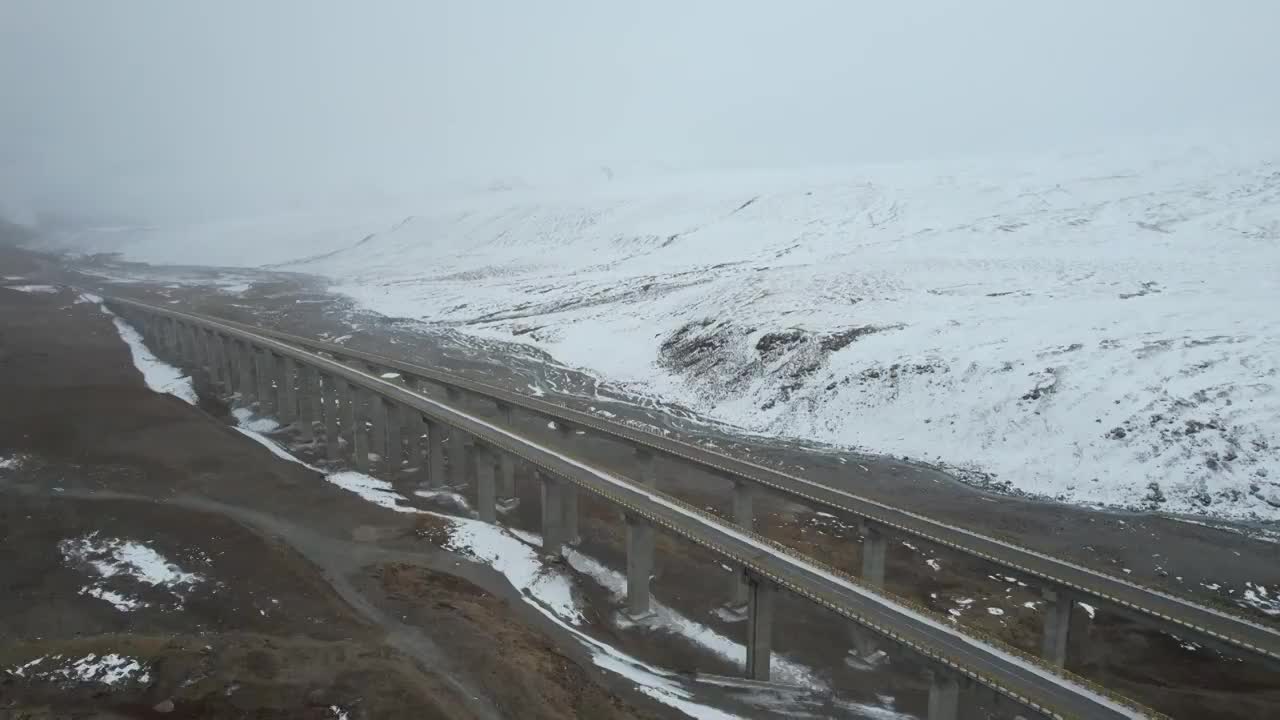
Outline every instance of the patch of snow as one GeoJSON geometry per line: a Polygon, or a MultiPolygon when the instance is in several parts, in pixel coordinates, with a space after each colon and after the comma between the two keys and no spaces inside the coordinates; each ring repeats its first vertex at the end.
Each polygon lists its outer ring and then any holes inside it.
{"type": "Polygon", "coordinates": [[[92,304],[101,304],[104,302],[102,297],[92,293],[79,293],[73,304],[91,303],[92,304]]]}
{"type": "Polygon", "coordinates": [[[1091,619],[1095,618],[1096,610],[1093,606],[1086,603],[1080,602],[1076,602],[1088,615],[1091,619]]]}
{"type": "Polygon", "coordinates": [[[274,419],[267,417],[255,417],[251,410],[244,408],[236,408],[231,411],[238,426],[244,429],[259,433],[269,433],[280,429],[281,425],[274,419]]]}
{"type": "Polygon", "coordinates": [[[48,285],[20,285],[16,286],[4,286],[5,289],[12,290],[20,292],[38,294],[52,294],[61,292],[60,288],[48,285]]]}
{"type": "Polygon", "coordinates": [[[1002,609],[994,607],[988,607],[987,610],[988,614],[995,616],[1003,616],[1006,612],[1002,609]]]}
{"type": "Polygon", "coordinates": [[[330,705],[329,709],[333,716],[334,720],[349,720],[349,716],[346,710],[336,705],[330,705]]]}
{"type": "Polygon", "coordinates": [[[935,558],[930,558],[925,561],[928,566],[935,571],[940,571],[941,565],[939,561],[935,558]]]}
{"type": "Polygon", "coordinates": [[[23,455],[14,455],[7,457],[0,457],[0,470],[16,469],[22,465],[23,459],[23,455]]]}
{"type": "Polygon", "coordinates": [[[353,471],[341,471],[324,476],[327,481],[351,492],[376,505],[399,512],[408,513],[422,513],[426,511],[401,503],[408,503],[407,498],[395,491],[391,483],[365,474],[353,471]]]}
{"type": "Polygon", "coordinates": [[[531,384],[527,385],[530,392],[533,397],[544,397],[546,393],[542,388],[531,384]]]}
{"type": "Polygon", "coordinates": [[[360,306],[391,316],[427,319],[473,336],[529,343],[562,362],[753,432],[804,438],[982,471],[992,487],[1075,502],[1247,518],[1280,519],[1259,477],[1280,477],[1280,404],[1280,317],[1263,311],[1280,292],[1280,210],[1274,141],[1135,145],[1087,153],[812,171],[675,176],[581,188],[451,197],[416,208],[413,217],[287,216],[202,225],[151,228],[134,234],[81,233],[65,242],[87,251],[112,248],[135,260],[208,264],[286,262],[289,268],[327,276],[360,306]]]}
{"type": "Polygon", "coordinates": [[[123,613],[147,606],[146,602],[97,586],[89,585],[81,588],[80,593],[106,601],[123,613]]]}
{"type": "Polygon", "coordinates": [[[282,459],[299,464],[310,469],[319,472],[323,472],[315,467],[308,464],[290,453],[274,441],[258,432],[244,428],[236,425],[235,429],[244,435],[270,450],[273,454],[282,459]]]}
{"type": "Polygon", "coordinates": [[[103,304],[99,303],[100,309],[111,317],[122,339],[129,348],[134,365],[141,373],[147,386],[155,392],[171,394],[192,405],[198,404],[198,398],[190,377],[174,366],[160,360],[147,349],[140,334],[131,326],[113,313],[103,304]]]}
{"type": "Polygon", "coordinates": [[[105,579],[124,574],[154,587],[176,588],[191,587],[203,581],[200,575],[184,571],[179,567],[151,548],[140,543],[116,538],[103,538],[95,531],[79,538],[67,539],[59,542],[59,548],[66,561],[87,564],[105,579]]]}
{"type": "Polygon", "coordinates": [[[553,567],[544,566],[535,550],[500,527],[465,518],[448,518],[455,524],[446,548],[454,551],[470,555],[502,572],[517,590],[541,604],[558,617],[574,624],[582,623],[581,611],[574,597],[571,579],[553,567]]]}
{"type": "Polygon", "coordinates": [[[137,660],[129,657],[113,653],[100,656],[91,653],[66,665],[61,654],[39,658],[7,671],[17,677],[44,680],[90,682],[112,686],[129,682],[145,684],[150,682],[150,676],[144,665],[137,660]]]}
{"type": "Polygon", "coordinates": [[[1280,592],[1274,593],[1269,593],[1268,588],[1264,585],[1246,581],[1241,604],[1257,609],[1270,616],[1280,616],[1280,592]]]}

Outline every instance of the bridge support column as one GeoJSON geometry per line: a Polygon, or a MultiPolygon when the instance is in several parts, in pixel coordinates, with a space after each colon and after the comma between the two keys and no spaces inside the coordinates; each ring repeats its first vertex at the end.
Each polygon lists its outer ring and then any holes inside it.
{"type": "Polygon", "coordinates": [[[274,415],[274,388],[273,384],[274,374],[272,367],[273,357],[266,348],[255,348],[256,358],[256,372],[257,370],[259,415],[265,416],[274,415]]]}
{"type": "Polygon", "coordinates": [[[345,379],[335,378],[339,406],[338,409],[341,433],[347,436],[349,447],[354,448],[357,422],[357,418],[362,416],[357,410],[357,400],[355,386],[348,383],[345,379]]]}
{"type": "Polygon", "coordinates": [[[333,376],[322,374],[320,378],[321,387],[319,388],[322,398],[322,413],[324,425],[326,456],[331,461],[336,461],[340,458],[339,423],[338,417],[339,413],[337,381],[333,376]]]}
{"type": "Polygon", "coordinates": [[[467,439],[464,432],[457,428],[449,427],[448,444],[449,478],[449,484],[456,488],[466,487],[466,470],[467,466],[466,455],[466,449],[467,439]]]}
{"type": "Polygon", "coordinates": [[[354,398],[353,408],[355,416],[353,430],[353,464],[358,471],[367,473],[370,468],[370,447],[369,440],[371,433],[376,433],[378,428],[375,420],[370,428],[369,409],[377,398],[373,397],[371,392],[364,388],[351,385],[349,391],[350,395],[354,398]]]}
{"type": "Polygon", "coordinates": [[[563,525],[563,517],[564,505],[562,492],[566,483],[560,479],[537,471],[537,478],[540,486],[541,504],[542,550],[545,556],[561,557],[564,536],[563,525]]]}
{"type": "MultiPolygon", "coordinates": [[[[735,481],[733,499],[733,523],[747,530],[753,530],[753,496],[752,487],[745,482],[735,481]]],[[[725,608],[737,614],[741,613],[744,607],[748,606],[750,601],[749,588],[743,581],[743,570],[739,568],[731,571],[730,579],[730,593],[725,608]]]]}
{"type": "Polygon", "coordinates": [[[869,584],[878,587],[883,587],[885,574],[885,569],[888,545],[885,537],[875,525],[864,520],[859,523],[860,532],[863,536],[862,549],[862,579],[869,584]]]}
{"type": "Polygon", "coordinates": [[[299,427],[303,441],[309,443],[313,443],[315,439],[315,429],[314,424],[319,417],[320,403],[318,372],[312,365],[299,365],[298,415],[299,427]]]}
{"type": "Polygon", "coordinates": [[[942,670],[934,670],[930,673],[930,687],[928,709],[928,720],[957,720],[959,713],[959,682],[954,673],[942,670]]]}
{"type": "Polygon", "coordinates": [[[409,468],[414,468],[420,471],[424,467],[423,420],[419,412],[409,407],[404,407],[400,409],[401,431],[405,442],[407,463],[409,468]]]}
{"type": "Polygon", "coordinates": [[[651,489],[656,487],[657,477],[656,464],[656,460],[653,454],[650,450],[643,448],[637,448],[634,453],[634,456],[638,466],[638,478],[641,484],[651,489]]]}
{"type": "Polygon", "coordinates": [[[221,382],[225,393],[230,394],[235,392],[236,372],[236,355],[232,352],[230,338],[218,332],[215,336],[221,376],[221,382]]]}
{"type": "Polygon", "coordinates": [[[236,347],[239,359],[239,389],[242,404],[248,406],[252,404],[256,397],[256,387],[254,373],[254,356],[252,348],[247,342],[237,340],[236,347]]]}
{"type": "Polygon", "coordinates": [[[387,430],[389,426],[387,416],[387,407],[381,396],[369,391],[366,396],[368,417],[372,424],[373,430],[370,435],[369,445],[370,451],[385,460],[387,453],[387,430]]]}
{"type": "Polygon", "coordinates": [[[578,496],[578,487],[571,483],[565,482],[562,492],[563,509],[562,513],[563,521],[563,541],[567,544],[574,545],[580,541],[579,529],[578,496]]]}
{"type": "Polygon", "coordinates": [[[279,373],[278,378],[278,394],[279,404],[278,413],[281,423],[285,425],[293,424],[297,419],[298,415],[297,410],[296,381],[297,369],[295,360],[291,357],[283,356],[278,358],[279,373]]]}
{"type": "Polygon", "coordinates": [[[627,586],[627,616],[634,621],[639,621],[652,615],[650,604],[650,581],[653,571],[655,539],[655,530],[653,524],[647,519],[628,513],[626,518],[627,586]]]}
{"type": "Polygon", "coordinates": [[[478,516],[481,521],[496,524],[497,519],[495,469],[495,457],[488,447],[476,442],[471,447],[471,454],[476,477],[478,516]]]}
{"type": "Polygon", "coordinates": [[[401,416],[403,410],[399,404],[379,398],[383,405],[383,414],[385,418],[385,452],[383,458],[383,467],[394,481],[402,467],[403,445],[402,431],[403,423],[401,416]]]}
{"type": "Polygon", "coordinates": [[[771,679],[770,663],[771,659],[775,585],[767,580],[755,576],[744,571],[744,585],[749,587],[749,600],[748,605],[746,674],[751,680],[767,681],[771,679]]]}
{"type": "Polygon", "coordinates": [[[1046,602],[1042,641],[1042,657],[1050,663],[1059,667],[1065,666],[1073,601],[1069,594],[1061,590],[1045,589],[1042,594],[1046,602]]]}
{"type": "Polygon", "coordinates": [[[445,465],[445,450],[441,423],[431,420],[425,420],[425,428],[427,452],[428,474],[427,482],[429,488],[440,489],[444,487],[446,482],[445,465]]]}
{"type": "Polygon", "coordinates": [[[509,452],[500,452],[499,465],[499,485],[498,492],[500,509],[506,513],[518,507],[519,501],[516,493],[515,478],[515,473],[517,458],[509,452]]]}

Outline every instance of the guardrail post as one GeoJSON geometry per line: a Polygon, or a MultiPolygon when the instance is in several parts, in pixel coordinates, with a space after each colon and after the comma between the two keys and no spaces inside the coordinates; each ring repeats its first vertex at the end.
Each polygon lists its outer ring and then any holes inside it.
{"type": "Polygon", "coordinates": [[[651,489],[656,487],[657,478],[656,465],[656,461],[653,453],[646,448],[636,448],[634,452],[634,456],[639,467],[639,477],[641,484],[651,489]]]}
{"type": "Polygon", "coordinates": [[[323,374],[321,378],[321,391],[323,395],[322,410],[325,432],[326,457],[332,461],[337,461],[340,456],[339,425],[338,417],[339,413],[339,396],[336,379],[332,375],[323,374]]]}
{"type": "Polygon", "coordinates": [[[393,481],[401,469],[403,444],[402,439],[402,422],[401,418],[402,408],[397,404],[379,396],[378,397],[382,404],[382,413],[385,418],[385,445],[383,457],[383,467],[393,481]]]}
{"type": "Polygon", "coordinates": [[[744,572],[744,580],[750,591],[748,605],[746,674],[750,679],[768,682],[771,678],[770,664],[771,658],[775,587],[773,583],[749,573],[744,572]]]}
{"type": "Polygon", "coordinates": [[[1059,667],[1065,666],[1073,601],[1069,594],[1061,590],[1046,589],[1041,593],[1046,603],[1042,641],[1042,657],[1050,663],[1059,667]]]}
{"type": "Polygon", "coordinates": [[[936,669],[929,671],[930,685],[928,709],[928,720],[957,720],[959,712],[959,682],[954,673],[944,670],[936,669]]]}
{"type": "Polygon", "coordinates": [[[559,479],[537,470],[536,475],[540,485],[541,505],[542,547],[544,555],[560,557],[562,553],[563,539],[563,513],[564,507],[562,491],[566,483],[559,479]]]}
{"type": "Polygon", "coordinates": [[[490,449],[479,442],[472,444],[471,454],[476,476],[478,516],[480,521],[495,524],[497,520],[496,507],[496,493],[494,457],[490,449]]]}
{"type": "MultiPolygon", "coordinates": [[[[353,428],[353,463],[358,471],[368,473],[370,464],[369,455],[370,451],[369,444],[370,429],[367,409],[375,398],[371,397],[372,393],[364,388],[351,385],[349,392],[355,401],[352,405],[355,417],[353,428]]],[[[374,431],[378,429],[375,424],[374,431]]]]}
{"type": "Polygon", "coordinates": [[[634,621],[639,621],[652,615],[650,604],[650,581],[653,571],[655,539],[655,528],[649,520],[628,512],[625,517],[626,523],[627,579],[627,616],[634,621]]]}
{"type": "Polygon", "coordinates": [[[278,415],[282,424],[289,425],[297,420],[296,373],[297,368],[295,360],[289,356],[280,356],[278,364],[278,415]]]}
{"type": "Polygon", "coordinates": [[[445,464],[445,455],[444,440],[442,436],[442,427],[438,422],[424,418],[427,452],[428,474],[427,482],[429,488],[438,489],[442,488],[446,485],[445,464]]]}
{"type": "Polygon", "coordinates": [[[318,380],[318,374],[314,366],[302,363],[299,367],[299,395],[297,399],[299,428],[304,442],[311,443],[315,441],[314,423],[317,417],[319,395],[318,380]]]}
{"type": "Polygon", "coordinates": [[[257,370],[259,414],[263,416],[274,415],[273,356],[267,348],[255,348],[257,359],[257,370]]]}
{"type": "Polygon", "coordinates": [[[882,587],[884,583],[886,561],[888,544],[886,538],[875,525],[863,519],[859,523],[859,530],[863,537],[862,546],[862,580],[876,587],[882,587]]]}

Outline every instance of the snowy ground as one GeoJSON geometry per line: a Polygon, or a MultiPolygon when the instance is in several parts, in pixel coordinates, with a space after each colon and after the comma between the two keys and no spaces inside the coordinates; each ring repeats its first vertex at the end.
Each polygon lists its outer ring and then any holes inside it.
{"type": "Polygon", "coordinates": [[[1122,153],[1006,159],[980,166],[884,167],[794,175],[749,175],[457,198],[407,214],[338,225],[322,217],[215,226],[67,239],[66,244],[144,261],[277,266],[331,277],[337,288],[375,311],[453,326],[465,333],[528,342],[616,384],[676,401],[752,432],[785,435],[947,464],[1004,489],[1071,501],[1241,518],[1280,519],[1280,297],[1280,150],[1256,145],[1242,148],[1131,148],[1122,153]],[[215,233],[219,242],[177,243],[215,233]]]}

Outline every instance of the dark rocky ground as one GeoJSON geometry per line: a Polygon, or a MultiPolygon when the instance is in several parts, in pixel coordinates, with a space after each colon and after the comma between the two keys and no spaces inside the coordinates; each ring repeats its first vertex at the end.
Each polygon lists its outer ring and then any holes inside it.
{"type": "MultiPolygon", "coordinates": [[[[23,276],[100,288],[161,303],[179,301],[202,312],[306,334],[346,338],[346,344],[523,389],[531,383],[562,390],[554,399],[582,409],[608,410],[622,419],[679,432],[703,442],[953,523],[1116,573],[1128,568],[1133,579],[1243,611],[1237,600],[1248,583],[1280,586],[1276,543],[1248,538],[1247,533],[1204,527],[1161,516],[1103,512],[1000,495],[969,487],[934,469],[891,459],[857,455],[785,440],[750,438],[699,419],[691,412],[614,390],[520,346],[485,343],[411,322],[365,314],[305,276],[254,274],[251,289],[229,293],[209,287],[226,276],[211,269],[154,269],[99,262],[70,267],[45,257],[23,255],[23,276]]],[[[1207,649],[1186,648],[1174,637],[1144,629],[1102,607],[1093,620],[1077,609],[1069,667],[1178,717],[1264,717],[1280,713],[1280,682],[1273,670],[1207,649]]],[[[1014,645],[1034,650],[1038,640],[1039,614],[1023,605],[1039,598],[1029,578],[1015,578],[981,562],[915,541],[895,542],[889,559],[889,589],[942,611],[961,610],[961,621],[997,634],[1014,645]]],[[[902,658],[877,671],[850,672],[842,661],[849,645],[841,632],[833,636],[830,619],[799,601],[784,601],[778,646],[784,654],[822,671],[825,679],[844,696],[870,702],[878,693],[899,697],[898,708],[919,712],[923,686],[918,669],[902,658]]],[[[767,495],[757,503],[758,530],[839,567],[856,571],[859,559],[852,519],[822,514],[767,495]]],[[[729,578],[706,573],[716,563],[688,545],[667,537],[660,540],[655,597],[733,639],[742,626],[726,623],[709,612],[729,578]]],[[[727,674],[735,670],[729,663],[657,634],[619,631],[602,621],[595,630],[629,652],[680,669],[727,674]]],[[[615,511],[584,499],[582,551],[620,568],[623,544],[615,511]]],[[[723,513],[729,509],[725,481],[682,467],[664,466],[659,489],[723,513]]],[[[627,473],[630,457],[607,440],[579,439],[574,448],[596,462],[627,473]]],[[[536,531],[536,495],[525,477],[523,505],[508,520],[517,526],[536,531]]],[[[555,435],[530,418],[517,418],[524,430],[549,443],[555,435]]],[[[601,589],[592,607],[608,607],[610,600],[601,589]]]]}

